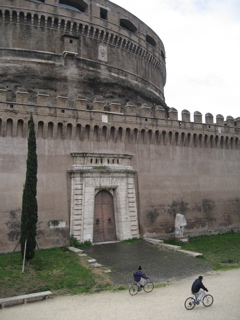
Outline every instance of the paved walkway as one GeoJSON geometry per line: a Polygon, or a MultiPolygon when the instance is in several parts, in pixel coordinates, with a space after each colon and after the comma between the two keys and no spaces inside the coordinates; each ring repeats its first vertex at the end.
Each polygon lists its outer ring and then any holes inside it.
{"type": "Polygon", "coordinates": [[[167,287],[155,289],[150,293],[141,292],[134,296],[130,296],[127,290],[116,292],[107,292],[90,295],[83,295],[63,297],[57,297],[42,302],[30,303],[0,310],[0,319],[7,320],[80,320],[122,320],[126,319],[131,320],[191,320],[240,320],[240,292],[239,287],[240,269],[209,274],[204,277],[204,282],[210,292],[214,297],[214,302],[212,306],[207,308],[202,305],[196,306],[193,310],[189,311],[184,308],[184,301],[189,296],[190,287],[194,277],[187,278],[177,281],[173,281],[167,287]]]}
{"type": "Polygon", "coordinates": [[[84,250],[90,257],[96,259],[98,263],[105,266],[113,271],[110,275],[113,282],[117,284],[129,284],[132,280],[132,273],[137,270],[138,266],[141,265],[145,274],[155,283],[165,283],[175,279],[181,279],[206,273],[212,269],[212,265],[201,258],[196,258],[182,253],[170,251],[156,245],[150,244],[144,241],[138,241],[133,243],[119,243],[99,245],[92,246],[85,249],[84,250]]]}

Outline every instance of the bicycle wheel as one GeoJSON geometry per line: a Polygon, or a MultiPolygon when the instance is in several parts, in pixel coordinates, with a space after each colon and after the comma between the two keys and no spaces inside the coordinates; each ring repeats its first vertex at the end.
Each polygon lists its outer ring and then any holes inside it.
{"type": "Polygon", "coordinates": [[[130,296],[131,295],[136,295],[138,293],[138,289],[139,289],[137,285],[136,284],[132,284],[129,289],[130,296]]]}
{"type": "Polygon", "coordinates": [[[186,299],[184,305],[187,310],[192,310],[195,306],[195,301],[193,297],[190,297],[186,299]]]}
{"type": "Polygon", "coordinates": [[[212,296],[213,295],[208,294],[204,296],[202,302],[205,307],[208,307],[212,305],[214,300],[212,296]]]}
{"type": "Polygon", "coordinates": [[[144,291],[148,293],[152,291],[154,287],[154,284],[151,282],[149,281],[145,283],[144,288],[143,286],[144,291]]]}

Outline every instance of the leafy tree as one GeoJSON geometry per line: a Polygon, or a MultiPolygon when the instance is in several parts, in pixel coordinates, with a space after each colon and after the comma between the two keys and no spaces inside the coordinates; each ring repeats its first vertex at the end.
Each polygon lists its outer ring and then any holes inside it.
{"type": "Polygon", "coordinates": [[[26,178],[23,192],[22,203],[21,228],[21,237],[20,235],[21,251],[22,257],[24,257],[25,240],[27,240],[26,253],[26,259],[27,261],[34,258],[36,245],[36,236],[38,216],[38,208],[36,194],[37,196],[37,170],[38,166],[37,162],[36,143],[35,128],[33,118],[31,114],[29,125],[28,148],[28,152],[26,164],[27,165],[26,172],[26,178]]]}

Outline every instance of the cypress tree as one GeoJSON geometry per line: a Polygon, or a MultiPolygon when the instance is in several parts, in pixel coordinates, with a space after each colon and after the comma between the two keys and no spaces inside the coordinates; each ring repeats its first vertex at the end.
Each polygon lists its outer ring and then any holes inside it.
{"type": "Polygon", "coordinates": [[[20,241],[21,245],[21,253],[24,258],[24,253],[25,242],[27,239],[26,254],[26,260],[28,261],[33,258],[34,258],[36,245],[36,236],[38,216],[38,208],[36,194],[37,196],[37,170],[38,166],[37,162],[36,143],[35,128],[33,118],[31,114],[29,125],[28,148],[28,152],[26,164],[26,176],[22,199],[21,231],[20,241]]]}

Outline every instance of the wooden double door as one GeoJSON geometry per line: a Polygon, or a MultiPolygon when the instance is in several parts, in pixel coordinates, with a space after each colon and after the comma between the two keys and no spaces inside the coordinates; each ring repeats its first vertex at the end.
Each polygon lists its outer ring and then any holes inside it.
{"type": "Polygon", "coordinates": [[[114,206],[113,197],[111,193],[105,190],[101,190],[96,194],[94,204],[94,216],[93,239],[93,243],[112,241],[116,241],[116,228],[115,223],[114,206]]]}

